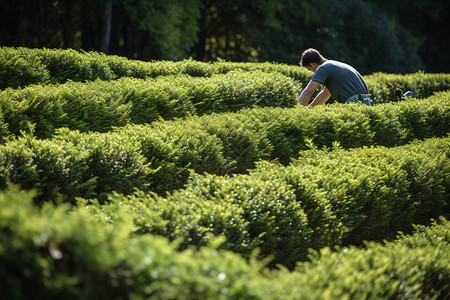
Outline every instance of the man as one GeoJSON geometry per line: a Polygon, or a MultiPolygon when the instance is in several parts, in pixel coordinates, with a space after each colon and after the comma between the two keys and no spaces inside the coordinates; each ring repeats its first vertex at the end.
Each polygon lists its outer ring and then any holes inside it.
{"type": "Polygon", "coordinates": [[[336,101],[342,103],[356,102],[361,101],[368,105],[372,105],[367,85],[359,72],[349,65],[341,62],[326,59],[316,50],[311,48],[304,51],[301,58],[300,65],[315,73],[312,78],[299,97],[298,104],[310,107],[326,103],[331,97],[336,101]],[[323,89],[308,106],[311,97],[315,91],[321,84],[325,87],[323,89]]]}

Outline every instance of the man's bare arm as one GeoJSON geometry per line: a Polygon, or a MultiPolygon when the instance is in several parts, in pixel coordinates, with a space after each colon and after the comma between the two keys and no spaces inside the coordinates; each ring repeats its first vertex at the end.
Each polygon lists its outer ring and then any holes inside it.
{"type": "Polygon", "coordinates": [[[318,105],[326,103],[329,99],[331,95],[329,91],[325,86],[323,89],[316,97],[313,101],[308,107],[312,107],[318,105]]]}
{"type": "Polygon", "coordinates": [[[300,104],[304,106],[307,106],[313,94],[320,84],[320,82],[316,81],[310,81],[306,87],[302,91],[298,101],[298,104],[300,104]]]}

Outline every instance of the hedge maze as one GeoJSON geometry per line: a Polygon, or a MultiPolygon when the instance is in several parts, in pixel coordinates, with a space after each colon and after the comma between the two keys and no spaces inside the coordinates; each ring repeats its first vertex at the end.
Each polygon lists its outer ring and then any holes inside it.
{"type": "Polygon", "coordinates": [[[449,218],[450,162],[450,74],[374,74],[365,76],[374,100],[374,106],[330,103],[310,110],[296,105],[298,95],[313,75],[298,66],[269,63],[198,62],[193,60],[144,62],[92,52],[1,47],[0,55],[0,297],[7,299],[40,298],[97,299],[404,299],[448,299],[450,295],[450,231],[449,218]],[[412,91],[414,96],[404,99],[396,97],[395,88],[412,91]]]}

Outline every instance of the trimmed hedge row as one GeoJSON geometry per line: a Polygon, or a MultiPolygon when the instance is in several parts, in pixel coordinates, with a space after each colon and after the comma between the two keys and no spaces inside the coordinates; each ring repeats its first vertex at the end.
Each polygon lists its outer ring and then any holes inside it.
{"type": "Polygon", "coordinates": [[[369,88],[369,91],[375,104],[399,101],[395,93],[396,88],[401,89],[403,94],[408,91],[412,91],[414,97],[419,99],[428,97],[434,93],[441,91],[446,91],[450,90],[450,74],[438,73],[440,74],[430,74],[422,72],[402,75],[398,74],[375,73],[364,77],[369,88]]]}
{"type": "MultiPolygon", "coordinates": [[[[261,163],[248,175],[225,176],[211,175],[193,177],[186,188],[165,197],[136,193],[128,197],[118,196],[108,200],[114,208],[125,204],[132,207],[139,231],[162,234],[168,237],[185,237],[186,244],[205,245],[210,233],[226,235],[232,243],[226,247],[247,255],[256,247],[262,247],[262,255],[276,254],[276,262],[290,265],[305,257],[307,247],[318,249],[326,245],[355,244],[365,239],[385,239],[398,230],[407,230],[412,223],[425,222],[430,218],[448,213],[449,177],[449,138],[388,149],[355,149],[349,152],[337,149],[330,152],[315,149],[305,152],[300,160],[286,167],[268,162],[261,163]]],[[[182,176],[188,177],[189,169],[178,167],[174,161],[158,160],[162,150],[171,153],[170,146],[163,144],[151,161],[145,159],[145,154],[124,136],[110,134],[80,139],[76,133],[68,132],[66,141],[22,139],[10,144],[7,149],[2,149],[2,185],[8,180],[21,184],[22,188],[36,188],[39,193],[37,202],[65,200],[75,203],[75,197],[98,198],[101,204],[107,200],[107,194],[114,191],[131,194],[135,188],[150,192],[160,188],[162,192],[179,187],[185,182],[175,182],[182,176]]],[[[220,163],[220,153],[201,153],[206,161],[188,160],[194,155],[186,148],[184,156],[173,152],[174,159],[192,161],[200,165],[220,163]]],[[[197,145],[204,142],[213,146],[216,139],[204,140],[199,137],[197,145]]],[[[112,211],[104,206],[101,211],[112,211]]]]}
{"type": "Polygon", "coordinates": [[[193,175],[185,188],[162,197],[152,193],[136,192],[128,196],[117,194],[109,198],[109,203],[101,205],[97,200],[79,202],[79,206],[89,206],[91,212],[100,218],[113,221],[125,210],[133,220],[138,232],[162,235],[172,240],[182,238],[181,247],[186,248],[192,245],[205,246],[212,235],[226,236],[227,242],[222,247],[248,257],[258,247],[262,257],[273,256],[272,265],[279,264],[292,268],[297,261],[306,259],[309,248],[320,249],[326,246],[349,245],[360,245],[365,240],[380,241],[393,238],[399,230],[410,231],[412,224],[423,223],[450,212],[449,197],[450,187],[449,138],[429,140],[395,148],[367,148],[348,151],[336,148],[332,151],[315,149],[303,152],[301,157],[286,167],[267,162],[260,162],[250,175],[219,176],[215,175],[193,175]]]}
{"type": "MultiPolygon", "coordinates": [[[[225,169],[227,173],[243,173],[254,167],[255,161],[262,159],[276,160],[286,165],[299,151],[308,149],[310,140],[319,147],[331,147],[336,140],[345,148],[354,148],[375,145],[392,146],[401,145],[416,139],[445,136],[449,133],[450,111],[450,92],[439,94],[428,99],[369,107],[362,105],[338,105],[308,109],[303,107],[287,108],[266,108],[248,109],[235,113],[214,114],[169,122],[156,122],[150,126],[129,126],[116,129],[118,133],[132,137],[144,143],[148,138],[161,137],[177,154],[189,151],[191,167],[196,171],[220,174],[225,169]],[[223,168],[215,164],[213,168],[201,167],[213,157],[209,154],[205,157],[202,152],[211,153],[206,147],[199,142],[197,136],[204,140],[219,139],[212,144],[221,144],[217,148],[227,163],[223,168]],[[193,136],[192,142],[189,135],[193,136]]],[[[145,154],[149,159],[153,156],[145,154]]]]}
{"type": "Polygon", "coordinates": [[[53,83],[63,83],[68,80],[85,82],[97,79],[109,80],[123,77],[146,78],[154,78],[161,76],[185,74],[196,77],[209,77],[215,74],[223,74],[233,70],[258,71],[272,72],[276,71],[301,82],[307,82],[311,77],[307,70],[299,67],[282,64],[268,63],[239,63],[220,61],[207,63],[188,59],[176,62],[172,61],[154,61],[150,62],[131,60],[124,57],[93,52],[82,52],[69,49],[35,49],[20,47],[0,47],[0,90],[9,87],[16,88],[38,83],[44,84],[53,83]]]}
{"type": "Polygon", "coordinates": [[[148,235],[135,236],[132,232],[132,224],[125,219],[113,225],[94,217],[83,207],[70,210],[64,205],[57,207],[47,205],[41,209],[31,204],[32,193],[13,188],[0,192],[0,280],[0,295],[2,299],[30,299],[38,297],[44,299],[141,299],[156,298],[160,299],[205,298],[212,298],[219,294],[236,298],[245,298],[257,295],[259,273],[255,265],[250,265],[237,255],[212,248],[194,249],[178,252],[176,243],[169,243],[165,238],[148,235]]]}
{"type": "Polygon", "coordinates": [[[305,262],[298,265],[294,272],[277,273],[272,279],[277,281],[268,291],[268,298],[277,299],[277,295],[282,295],[282,299],[447,299],[450,295],[450,275],[448,262],[450,258],[450,226],[448,220],[442,219],[443,224],[438,226],[436,222],[430,227],[419,227],[416,233],[410,236],[402,236],[396,241],[386,245],[367,243],[364,249],[353,247],[339,249],[335,252],[325,248],[311,256],[311,262],[305,262]]]}
{"type": "MultiPolygon", "coordinates": [[[[450,92],[443,92],[424,100],[405,101],[400,103],[382,105],[371,107],[356,104],[346,105],[337,104],[309,109],[298,107],[290,109],[268,108],[245,110],[235,114],[228,114],[204,116],[193,122],[202,126],[207,132],[218,136],[221,140],[225,140],[225,156],[234,159],[239,156],[238,165],[242,166],[238,172],[251,168],[255,160],[262,159],[277,160],[283,164],[287,164],[299,151],[307,149],[310,141],[319,147],[331,147],[336,140],[345,148],[354,148],[373,145],[392,146],[401,145],[413,140],[445,136],[449,133],[450,115],[450,92]]],[[[184,123],[188,126],[193,123],[184,123]]],[[[126,128],[122,129],[127,132],[126,128]]]]}
{"type": "MultiPolygon", "coordinates": [[[[28,131],[30,124],[34,124],[34,135],[39,138],[47,138],[52,136],[57,128],[66,127],[74,130],[106,132],[115,127],[133,123],[149,123],[161,118],[170,119],[230,110],[238,110],[243,107],[264,106],[275,106],[288,107],[294,105],[298,89],[293,82],[281,75],[258,72],[246,73],[236,73],[232,72],[226,75],[219,75],[209,78],[173,77],[155,80],[120,79],[112,84],[102,81],[87,83],[69,83],[56,87],[34,86],[19,90],[8,89],[0,92],[0,136],[4,139],[10,134],[19,135],[24,131],[28,131]]],[[[336,128],[346,122],[344,127],[357,126],[360,131],[351,133],[354,139],[367,138],[378,144],[399,144],[405,139],[441,136],[447,133],[449,92],[440,92],[424,101],[412,100],[393,105],[386,105],[372,108],[358,107],[352,110],[348,104],[337,107],[316,108],[306,113],[300,109],[276,110],[245,110],[230,118],[247,119],[255,115],[265,123],[274,118],[276,123],[268,125],[279,131],[295,131],[300,140],[312,126],[317,127],[318,133],[317,139],[329,140],[324,143],[329,146],[331,137],[343,129],[336,128]],[[345,119],[334,125],[334,119],[323,115],[330,115],[328,108],[345,119]]],[[[283,150],[293,149],[294,153],[305,144],[295,140],[283,150]]],[[[344,147],[353,141],[343,142],[344,147]]],[[[322,145],[323,141],[314,141],[322,145]]],[[[360,144],[367,145],[367,141],[360,144]]],[[[280,135],[277,139],[284,138],[280,135]]]]}
{"type": "Polygon", "coordinates": [[[403,144],[418,138],[442,137],[448,134],[450,93],[444,93],[428,99],[369,107],[362,105],[339,105],[309,109],[298,107],[290,109],[272,108],[247,109],[239,113],[217,114],[172,121],[158,121],[150,125],[138,125],[122,127],[106,133],[82,133],[62,128],[53,139],[41,140],[23,131],[25,137],[13,139],[0,146],[0,186],[5,187],[7,181],[21,184],[23,188],[39,187],[39,199],[55,199],[60,192],[70,203],[76,196],[104,198],[104,194],[114,191],[128,194],[136,187],[145,191],[153,191],[160,194],[183,187],[191,171],[221,175],[247,172],[260,160],[275,160],[285,165],[301,151],[309,149],[311,143],[319,147],[332,147],[334,142],[339,142],[343,148],[354,148],[373,145],[394,146],[403,144]]]}
{"type": "Polygon", "coordinates": [[[448,295],[450,247],[449,222],[444,219],[428,228],[420,227],[414,235],[401,237],[396,241],[385,246],[369,242],[363,250],[353,247],[331,251],[328,247],[311,256],[311,262],[300,263],[294,271],[266,269],[263,263],[252,258],[247,262],[236,254],[218,248],[224,239],[212,239],[207,247],[178,250],[177,243],[170,243],[164,238],[147,234],[133,235],[133,226],[125,213],[113,225],[109,221],[93,217],[85,207],[69,209],[64,205],[56,207],[49,205],[39,209],[32,204],[32,193],[21,191],[13,187],[0,193],[0,297],[7,299],[23,299],[39,297],[46,299],[223,299],[284,299],[367,298],[430,298],[445,299],[448,295]]]}
{"type": "MultiPolygon", "coordinates": [[[[93,52],[81,52],[69,49],[65,50],[57,49],[40,49],[0,47],[0,89],[24,87],[31,84],[63,83],[69,80],[82,82],[98,79],[109,80],[123,77],[146,78],[154,78],[160,76],[185,74],[197,77],[209,77],[215,74],[223,74],[233,70],[259,71],[270,72],[276,71],[297,81],[302,86],[306,86],[313,74],[300,66],[271,63],[239,63],[222,61],[212,62],[201,62],[190,59],[176,62],[170,61],[156,61],[148,62],[132,60],[122,57],[93,52]]],[[[401,88],[405,92],[410,89],[417,98],[426,98],[438,91],[445,91],[450,89],[450,74],[427,74],[419,71],[418,73],[404,75],[379,73],[364,76],[368,84],[371,93],[376,104],[394,101],[398,101],[395,92],[395,88],[401,88]]]]}
{"type": "Polygon", "coordinates": [[[16,48],[8,47],[0,47],[0,89],[4,89],[10,87],[14,88],[25,87],[29,85],[38,83],[43,84],[64,82],[68,80],[79,81],[93,80],[99,78],[106,80],[114,79],[116,76],[109,67],[108,64],[102,61],[102,54],[98,53],[92,53],[92,55],[85,55],[74,50],[33,49],[21,47],[16,48]]]}
{"type": "Polygon", "coordinates": [[[150,80],[123,78],[113,81],[99,81],[80,83],[71,82],[55,86],[34,85],[20,90],[8,89],[0,92],[0,103],[5,121],[9,126],[10,132],[16,135],[27,128],[28,123],[36,123],[35,133],[37,137],[47,138],[53,135],[55,128],[67,127],[74,130],[108,132],[114,126],[122,126],[132,123],[150,123],[160,118],[169,119],[191,115],[201,115],[214,112],[236,111],[244,107],[269,106],[292,107],[297,103],[300,87],[291,79],[278,73],[254,72],[240,72],[232,71],[225,74],[212,75],[208,78],[196,78],[188,76],[168,76],[150,80]]]}

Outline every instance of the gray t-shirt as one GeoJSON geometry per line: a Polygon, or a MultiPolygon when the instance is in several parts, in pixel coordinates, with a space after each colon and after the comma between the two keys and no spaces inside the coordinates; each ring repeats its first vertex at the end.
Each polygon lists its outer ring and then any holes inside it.
{"type": "Polygon", "coordinates": [[[344,63],[332,60],[328,60],[317,68],[311,80],[320,82],[322,84],[327,87],[331,94],[331,97],[336,101],[343,103],[350,97],[356,94],[369,94],[367,85],[359,72],[349,65],[344,63]]]}

